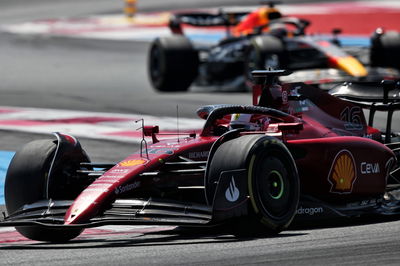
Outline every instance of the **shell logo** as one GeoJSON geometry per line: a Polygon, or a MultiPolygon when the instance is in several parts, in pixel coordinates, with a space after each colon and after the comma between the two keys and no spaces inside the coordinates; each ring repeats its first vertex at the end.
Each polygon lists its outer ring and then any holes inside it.
{"type": "Polygon", "coordinates": [[[333,163],[328,177],[328,181],[332,184],[331,191],[329,192],[336,193],[351,193],[353,189],[353,185],[357,177],[355,163],[353,155],[347,150],[341,150],[336,156],[333,163]]]}
{"type": "Polygon", "coordinates": [[[136,159],[134,160],[127,160],[120,163],[119,162],[119,166],[125,167],[129,167],[138,165],[142,165],[148,162],[146,161],[148,160],[140,159],[136,159]]]}

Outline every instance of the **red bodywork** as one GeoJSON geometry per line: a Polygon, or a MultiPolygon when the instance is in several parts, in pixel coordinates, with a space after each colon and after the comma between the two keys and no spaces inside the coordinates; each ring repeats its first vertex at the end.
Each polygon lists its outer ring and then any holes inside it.
{"type": "MultiPolygon", "coordinates": [[[[155,180],[153,177],[139,176],[141,173],[155,170],[159,168],[166,160],[170,160],[179,155],[184,155],[188,158],[192,158],[195,160],[206,160],[211,146],[219,137],[200,137],[194,138],[190,137],[184,138],[161,141],[149,146],[147,152],[144,150],[131,155],[116,165],[99,178],[83,191],[66,213],[65,220],[65,224],[82,223],[96,215],[103,205],[103,204],[111,202],[118,196],[131,192],[135,189],[140,187],[153,186],[158,183],[170,182],[170,180],[155,180]]],[[[186,182],[197,182],[195,179],[186,182]]]]}

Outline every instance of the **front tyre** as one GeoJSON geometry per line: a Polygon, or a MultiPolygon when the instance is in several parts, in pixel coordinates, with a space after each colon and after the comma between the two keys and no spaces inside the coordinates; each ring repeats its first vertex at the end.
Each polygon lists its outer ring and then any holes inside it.
{"type": "MultiPolygon", "coordinates": [[[[56,141],[50,140],[37,140],[29,143],[16,153],[11,162],[8,169],[5,182],[5,201],[8,214],[12,214],[23,206],[41,200],[46,199],[46,192],[47,180],[51,163],[57,146],[56,141]]],[[[35,226],[21,226],[15,228],[18,232],[29,239],[41,241],[60,242],[65,242],[78,236],[82,231],[82,229],[71,229],[67,230],[53,229],[35,226]]],[[[66,169],[72,170],[77,167],[80,161],[75,161],[74,158],[65,158],[66,160],[62,162],[55,162],[54,169],[58,169],[56,172],[61,174],[56,177],[62,178],[61,172],[66,169]],[[61,169],[61,166],[66,168],[61,169]]],[[[52,191],[53,196],[59,193],[52,191]]],[[[60,191],[60,194],[65,194],[65,191],[60,191]]]]}

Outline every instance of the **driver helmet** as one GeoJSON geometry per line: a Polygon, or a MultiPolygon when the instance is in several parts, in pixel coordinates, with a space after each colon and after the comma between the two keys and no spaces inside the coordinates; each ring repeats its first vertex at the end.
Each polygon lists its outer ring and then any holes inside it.
{"type": "Polygon", "coordinates": [[[277,19],[282,17],[281,13],[275,8],[270,4],[269,6],[265,6],[261,7],[254,11],[250,13],[233,29],[232,33],[236,36],[245,35],[253,33],[255,27],[259,27],[264,25],[268,23],[272,20],[277,19]]]}
{"type": "Polygon", "coordinates": [[[268,21],[280,18],[282,17],[282,15],[279,11],[279,10],[274,7],[261,7],[259,11],[260,16],[261,16],[268,20],[268,21]]]}
{"type": "Polygon", "coordinates": [[[259,131],[264,130],[268,127],[269,123],[269,118],[264,116],[260,117],[260,115],[246,114],[237,113],[231,115],[231,120],[229,125],[230,129],[235,129],[242,128],[246,130],[253,131],[259,131]]]}

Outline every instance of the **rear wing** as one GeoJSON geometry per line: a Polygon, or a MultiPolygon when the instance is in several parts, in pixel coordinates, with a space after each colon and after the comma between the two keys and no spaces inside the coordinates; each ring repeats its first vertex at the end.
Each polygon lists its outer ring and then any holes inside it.
{"type": "Polygon", "coordinates": [[[215,13],[211,12],[199,12],[183,13],[179,13],[171,15],[169,22],[169,27],[172,33],[184,35],[183,34],[182,24],[190,25],[197,27],[214,27],[223,26],[228,28],[231,26],[235,26],[244,16],[248,14],[248,12],[226,12],[221,10],[215,13]]]}
{"type": "Polygon", "coordinates": [[[393,113],[398,110],[400,110],[400,81],[388,80],[384,80],[379,84],[375,82],[346,82],[337,86],[329,91],[330,94],[352,103],[370,111],[369,114],[368,125],[372,127],[376,111],[388,112],[387,117],[385,135],[385,143],[390,143],[392,131],[391,130],[393,117],[393,113]]]}

